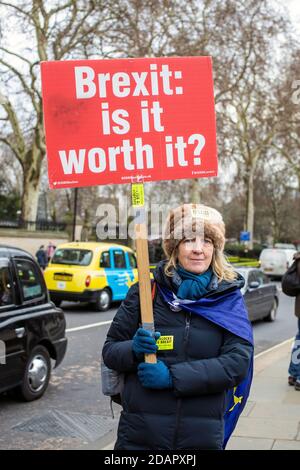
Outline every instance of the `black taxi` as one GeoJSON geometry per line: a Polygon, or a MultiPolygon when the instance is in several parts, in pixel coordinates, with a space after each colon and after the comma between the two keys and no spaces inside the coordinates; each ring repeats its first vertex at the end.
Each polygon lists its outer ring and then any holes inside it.
{"type": "Polygon", "coordinates": [[[63,359],[66,351],[67,341],[65,334],[66,323],[63,311],[55,306],[50,300],[44,280],[43,274],[35,260],[30,254],[21,249],[0,245],[0,393],[13,389],[27,402],[41,397],[47,388],[51,373],[51,359],[54,363],[54,367],[58,366],[63,359]]]}

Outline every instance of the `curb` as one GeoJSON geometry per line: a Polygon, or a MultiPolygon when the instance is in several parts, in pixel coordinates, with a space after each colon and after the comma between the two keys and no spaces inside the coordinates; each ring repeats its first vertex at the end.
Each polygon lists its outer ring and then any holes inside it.
{"type": "Polygon", "coordinates": [[[254,376],[269,366],[274,362],[281,359],[291,351],[291,347],[294,341],[294,337],[292,337],[254,356],[254,376]]]}
{"type": "Polygon", "coordinates": [[[115,429],[112,429],[106,434],[100,438],[96,440],[82,446],[76,448],[76,450],[113,450],[114,444],[116,440],[116,436],[118,423],[118,420],[116,420],[116,424],[115,429]]]}

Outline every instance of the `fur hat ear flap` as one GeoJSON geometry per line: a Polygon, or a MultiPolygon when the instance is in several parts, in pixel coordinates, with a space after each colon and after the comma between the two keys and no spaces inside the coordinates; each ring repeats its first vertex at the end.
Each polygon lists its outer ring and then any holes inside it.
{"type": "Polygon", "coordinates": [[[174,250],[184,238],[191,238],[196,236],[207,237],[212,239],[214,247],[222,251],[224,250],[225,242],[225,226],[221,215],[216,209],[200,204],[184,204],[170,211],[165,226],[163,233],[163,248],[167,257],[170,258],[174,250]]]}

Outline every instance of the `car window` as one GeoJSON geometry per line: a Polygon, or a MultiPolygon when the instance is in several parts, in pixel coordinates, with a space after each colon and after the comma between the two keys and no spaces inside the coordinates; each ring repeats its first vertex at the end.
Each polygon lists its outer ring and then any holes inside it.
{"type": "Polygon", "coordinates": [[[255,271],[256,279],[260,284],[261,285],[262,285],[266,282],[264,282],[264,277],[265,277],[263,273],[263,272],[257,270],[255,271]]]}
{"type": "Polygon", "coordinates": [[[74,265],[87,266],[91,263],[93,252],[89,250],[81,249],[70,249],[59,248],[55,252],[53,257],[51,261],[52,264],[63,264],[74,265]]]}
{"type": "Polygon", "coordinates": [[[113,252],[114,256],[114,264],[115,268],[120,269],[125,269],[126,267],[125,257],[125,253],[121,250],[119,250],[113,252]]]}
{"type": "Polygon", "coordinates": [[[12,285],[12,279],[10,270],[8,264],[9,262],[7,258],[0,258],[0,307],[1,307],[14,304],[14,299],[12,285]]]}
{"type": "Polygon", "coordinates": [[[37,270],[35,266],[31,261],[27,260],[16,260],[16,264],[17,274],[20,284],[23,295],[24,300],[31,300],[40,297],[43,293],[43,289],[39,275],[37,270]]]}
{"type": "Polygon", "coordinates": [[[238,272],[246,281],[247,279],[247,271],[245,269],[239,268],[235,268],[236,272],[238,272]]]}
{"type": "Polygon", "coordinates": [[[284,263],[286,260],[286,252],[285,250],[273,249],[266,249],[261,252],[260,258],[261,262],[270,262],[270,261],[274,263],[284,263]]]}
{"type": "Polygon", "coordinates": [[[130,267],[134,269],[137,268],[137,263],[135,255],[132,253],[128,253],[129,259],[129,261],[130,267]]]}
{"type": "Polygon", "coordinates": [[[252,282],[257,282],[258,280],[257,275],[256,277],[256,273],[255,271],[251,271],[249,274],[248,279],[248,284],[250,284],[252,282]]]}
{"type": "Polygon", "coordinates": [[[110,259],[110,255],[108,251],[106,252],[102,252],[100,260],[100,267],[103,268],[110,268],[111,266],[110,259]]]}

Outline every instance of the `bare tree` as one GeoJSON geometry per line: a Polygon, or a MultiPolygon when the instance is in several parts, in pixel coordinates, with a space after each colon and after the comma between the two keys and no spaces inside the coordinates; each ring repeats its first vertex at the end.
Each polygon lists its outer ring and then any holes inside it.
{"type": "Polygon", "coordinates": [[[219,128],[223,141],[222,147],[224,156],[237,163],[239,177],[244,181],[246,196],[246,223],[245,229],[250,232],[251,238],[249,248],[253,248],[254,224],[254,200],[255,178],[259,162],[267,159],[268,149],[275,140],[279,127],[279,121],[276,116],[278,106],[270,70],[272,70],[272,74],[276,74],[276,63],[272,62],[272,56],[271,52],[276,43],[275,41],[280,32],[285,31],[285,22],[266,9],[266,2],[259,2],[248,18],[249,29],[243,30],[244,37],[241,43],[241,54],[248,57],[245,72],[235,89],[223,95],[220,105],[220,115],[222,119],[222,124],[219,128]]]}
{"type": "Polygon", "coordinates": [[[27,220],[35,221],[37,210],[38,195],[41,172],[41,164],[46,153],[44,137],[42,103],[40,88],[39,65],[41,61],[88,57],[92,46],[97,43],[99,36],[109,28],[110,18],[107,9],[109,2],[103,1],[66,0],[62,1],[28,0],[30,1],[0,1],[1,20],[11,27],[2,27],[2,35],[0,47],[1,101],[2,112],[0,116],[2,124],[0,134],[0,141],[9,147],[21,165],[23,174],[23,192],[22,217],[27,220]],[[11,37],[21,38],[22,44],[15,45],[11,41],[11,37]]]}
{"type": "MultiPolygon", "coordinates": [[[[270,52],[279,33],[286,31],[286,23],[272,6],[269,0],[258,1],[254,0],[192,0],[188,2],[174,1],[155,1],[119,0],[118,5],[119,17],[109,35],[111,47],[107,53],[108,57],[117,56],[180,56],[211,55],[214,63],[215,97],[218,120],[218,141],[219,155],[221,159],[233,158],[240,163],[240,158],[234,157],[232,139],[248,139],[248,147],[245,140],[239,145],[238,154],[243,153],[241,161],[245,163],[243,176],[247,183],[247,224],[249,231],[253,232],[254,211],[253,202],[253,182],[257,159],[263,156],[262,150],[271,142],[265,126],[261,133],[257,130],[257,143],[255,150],[250,142],[249,128],[256,126],[255,114],[259,117],[266,102],[261,98],[263,86],[266,93],[270,94],[271,84],[264,79],[264,84],[259,83],[273,63],[270,52]],[[240,130],[235,129],[236,123],[232,122],[232,102],[235,108],[241,127],[246,125],[242,136],[240,130]],[[258,96],[254,97],[258,83],[260,89],[258,96]],[[254,100],[256,110],[252,111],[254,100]]],[[[193,202],[200,202],[200,189],[198,180],[194,179],[190,181],[189,195],[193,202]]]]}
{"type": "Polygon", "coordinates": [[[268,165],[258,169],[256,177],[255,197],[256,205],[255,231],[256,237],[263,241],[269,241],[270,243],[283,242],[294,242],[299,239],[300,227],[300,219],[295,215],[300,213],[300,195],[295,184],[295,176],[284,159],[279,160],[278,156],[272,160],[270,159],[268,165]]]}
{"type": "Polygon", "coordinates": [[[0,145],[1,172],[0,177],[0,208],[1,216],[8,221],[14,220],[19,214],[21,195],[21,189],[20,166],[17,160],[13,156],[10,150],[5,145],[0,145]]]}
{"type": "Polygon", "coordinates": [[[299,57],[300,45],[297,43],[293,50],[291,46],[292,53],[288,57],[282,68],[282,78],[278,83],[276,90],[276,95],[278,103],[277,116],[279,129],[276,140],[273,142],[273,146],[277,153],[285,159],[289,168],[296,177],[298,182],[298,189],[300,192],[300,155],[299,151],[300,145],[300,62],[299,57]]]}

